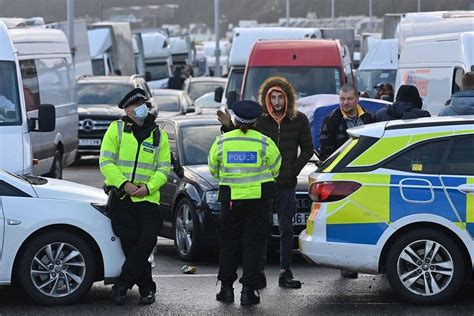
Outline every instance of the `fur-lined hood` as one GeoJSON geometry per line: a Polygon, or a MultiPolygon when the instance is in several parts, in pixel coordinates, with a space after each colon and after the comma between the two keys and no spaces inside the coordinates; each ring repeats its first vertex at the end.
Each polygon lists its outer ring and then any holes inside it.
{"type": "Polygon", "coordinates": [[[289,81],[283,77],[277,76],[272,77],[264,81],[259,90],[259,103],[263,108],[263,116],[269,115],[267,108],[266,101],[266,96],[269,90],[273,87],[277,86],[281,88],[286,96],[287,104],[286,116],[291,120],[297,117],[296,100],[296,93],[293,87],[289,81]]]}

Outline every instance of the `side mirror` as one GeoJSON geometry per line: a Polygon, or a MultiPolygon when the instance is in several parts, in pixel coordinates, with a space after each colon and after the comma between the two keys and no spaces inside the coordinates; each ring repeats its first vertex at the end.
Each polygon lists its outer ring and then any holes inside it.
{"type": "Polygon", "coordinates": [[[187,114],[190,113],[195,113],[196,111],[194,106],[190,106],[188,107],[187,108],[185,113],[187,114]]]}
{"type": "Polygon", "coordinates": [[[215,91],[214,100],[218,103],[220,103],[222,100],[224,89],[223,87],[219,87],[215,89],[215,91]]]}
{"type": "Polygon", "coordinates": [[[239,96],[237,92],[238,91],[230,91],[227,95],[227,105],[229,109],[232,109],[234,103],[239,100],[239,96]]]}
{"type": "Polygon", "coordinates": [[[29,121],[29,131],[46,132],[50,132],[55,130],[56,117],[55,112],[55,106],[51,104],[41,104],[38,108],[38,118],[31,118],[29,121]],[[36,122],[38,122],[38,128],[36,122]]]}
{"type": "Polygon", "coordinates": [[[152,80],[151,73],[148,71],[146,71],[145,75],[145,79],[146,81],[150,81],[152,80]]]}

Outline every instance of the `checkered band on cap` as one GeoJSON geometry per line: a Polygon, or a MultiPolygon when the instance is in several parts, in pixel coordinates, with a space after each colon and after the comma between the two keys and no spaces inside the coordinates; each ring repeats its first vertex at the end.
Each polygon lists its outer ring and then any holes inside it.
{"type": "Polygon", "coordinates": [[[236,115],[234,115],[235,120],[239,122],[239,123],[246,124],[252,124],[256,122],[257,120],[257,118],[251,119],[245,119],[240,117],[236,115]]]}

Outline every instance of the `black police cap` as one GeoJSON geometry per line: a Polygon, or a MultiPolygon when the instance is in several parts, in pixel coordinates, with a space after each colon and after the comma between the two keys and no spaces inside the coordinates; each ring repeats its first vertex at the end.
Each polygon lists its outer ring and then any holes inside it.
{"type": "Polygon", "coordinates": [[[263,111],[261,106],[256,102],[248,100],[238,101],[233,105],[232,109],[235,115],[235,119],[239,122],[245,124],[251,124],[255,122],[257,118],[261,116],[263,111]]]}
{"type": "Polygon", "coordinates": [[[146,94],[144,90],[140,88],[135,88],[124,96],[117,106],[122,109],[123,109],[133,104],[137,101],[139,100],[146,101],[147,99],[146,94]]]}

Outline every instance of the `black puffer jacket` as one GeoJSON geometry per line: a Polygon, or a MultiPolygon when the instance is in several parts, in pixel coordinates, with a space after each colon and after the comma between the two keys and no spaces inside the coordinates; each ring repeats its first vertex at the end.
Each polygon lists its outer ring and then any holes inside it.
{"type": "Polygon", "coordinates": [[[259,104],[262,105],[264,113],[257,121],[256,130],[271,138],[279,148],[282,158],[282,162],[279,174],[276,181],[278,187],[290,187],[296,185],[298,175],[314,153],[314,150],[309,122],[305,114],[296,110],[295,105],[296,96],[294,90],[286,79],[279,77],[273,77],[264,81],[259,93],[259,104]],[[275,86],[280,86],[287,96],[288,103],[286,115],[280,125],[268,114],[265,104],[265,97],[269,89],[275,86]],[[300,148],[300,153],[298,156],[298,148],[300,148]]]}
{"type": "MultiPolygon", "coordinates": [[[[335,151],[347,141],[349,137],[346,131],[348,127],[346,122],[343,117],[342,113],[339,107],[335,109],[325,118],[320,131],[320,142],[321,146],[319,156],[320,160],[325,160],[327,158],[335,151]]],[[[364,113],[360,117],[364,124],[375,123],[375,118],[373,114],[363,109],[364,113]]]]}
{"type": "Polygon", "coordinates": [[[416,105],[410,102],[406,101],[396,101],[395,103],[379,110],[376,113],[376,122],[395,120],[400,119],[414,119],[422,117],[429,117],[431,116],[429,112],[424,110],[419,109],[416,105]]]}

